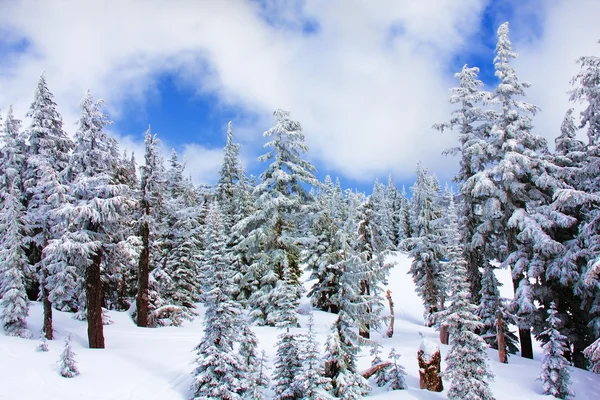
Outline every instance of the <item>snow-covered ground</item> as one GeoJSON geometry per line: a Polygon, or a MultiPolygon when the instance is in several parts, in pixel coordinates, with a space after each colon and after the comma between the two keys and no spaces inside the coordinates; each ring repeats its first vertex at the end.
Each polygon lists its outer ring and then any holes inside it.
{"type": "MultiPolygon", "coordinates": [[[[179,328],[172,327],[153,329],[136,328],[127,313],[109,312],[114,324],[105,326],[106,350],[92,350],[87,348],[86,323],[74,320],[66,313],[54,311],[55,341],[49,342],[49,353],[40,353],[35,350],[38,344],[42,318],[40,304],[33,303],[30,310],[29,327],[36,333],[31,340],[8,337],[0,333],[0,399],[18,400],[39,399],[82,400],[117,400],[134,399],[187,400],[194,355],[192,348],[199,343],[202,333],[202,317],[179,328]],[[57,361],[63,349],[64,339],[69,333],[72,337],[72,342],[81,375],[71,379],[63,378],[59,375],[57,361]]],[[[432,341],[437,341],[437,332],[423,326],[423,306],[414,291],[414,286],[407,272],[411,261],[404,255],[400,254],[394,257],[398,264],[391,272],[389,288],[392,292],[395,308],[395,335],[387,339],[384,328],[380,333],[376,332],[371,337],[383,345],[382,359],[386,357],[392,347],[402,355],[400,361],[406,367],[408,390],[389,392],[375,386],[370,397],[378,399],[445,399],[445,393],[432,393],[419,389],[416,353],[420,342],[419,331],[432,341]]],[[[537,348],[534,361],[512,356],[508,365],[497,362],[497,351],[488,350],[491,367],[497,379],[490,385],[497,400],[546,399],[536,379],[540,371],[541,352],[537,348]]],[[[572,387],[578,399],[600,399],[600,376],[574,368],[572,375],[572,387]]],[[[261,350],[265,349],[270,359],[274,359],[278,330],[274,328],[254,327],[261,350]]],[[[323,344],[335,315],[315,311],[315,329],[318,338],[323,344]]],[[[359,367],[366,370],[372,358],[366,348],[359,358],[359,367]]],[[[500,271],[499,279],[507,284],[505,295],[510,292],[510,280],[505,271],[500,271]]],[[[299,320],[305,327],[308,316],[302,315],[299,320]]],[[[448,346],[441,345],[443,357],[448,350],[448,346]]],[[[302,308],[308,308],[306,300],[302,308]]]]}

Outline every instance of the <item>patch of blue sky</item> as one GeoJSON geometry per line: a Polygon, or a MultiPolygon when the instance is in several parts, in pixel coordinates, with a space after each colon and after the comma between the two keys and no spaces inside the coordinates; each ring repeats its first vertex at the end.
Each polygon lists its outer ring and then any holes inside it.
{"type": "Polygon", "coordinates": [[[290,31],[307,36],[319,34],[321,27],[317,19],[306,14],[304,8],[305,0],[290,0],[286,1],[270,0],[251,0],[257,6],[258,14],[267,24],[276,29],[286,31],[290,31]]]}
{"type": "Polygon", "coordinates": [[[28,38],[16,35],[8,29],[0,29],[0,67],[11,65],[13,61],[18,56],[32,51],[32,44],[28,38]]]}
{"type": "Polygon", "coordinates": [[[481,19],[478,28],[462,49],[456,54],[448,65],[448,72],[452,74],[460,71],[465,64],[480,69],[480,79],[491,89],[497,82],[493,62],[495,48],[497,39],[496,34],[499,25],[507,21],[510,25],[510,38],[513,43],[513,48],[518,54],[519,50],[514,43],[525,43],[534,41],[542,36],[544,24],[542,0],[493,0],[488,2],[481,19]]]}
{"type": "Polygon", "coordinates": [[[135,100],[125,100],[121,106],[120,118],[114,121],[116,130],[123,134],[142,137],[149,124],[153,130],[169,147],[174,147],[178,152],[184,144],[196,143],[209,148],[223,147],[225,140],[227,122],[241,117],[248,118],[240,109],[225,105],[220,100],[217,95],[205,92],[198,92],[188,85],[181,84],[174,73],[164,73],[155,79],[155,87],[151,95],[147,97],[145,105],[141,107],[135,100]]]}

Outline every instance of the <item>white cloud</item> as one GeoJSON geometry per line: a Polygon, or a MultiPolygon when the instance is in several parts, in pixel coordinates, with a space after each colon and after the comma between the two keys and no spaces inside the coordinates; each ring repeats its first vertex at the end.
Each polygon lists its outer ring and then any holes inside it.
{"type": "Polygon", "coordinates": [[[223,151],[221,148],[217,149],[210,149],[198,144],[188,144],[184,146],[182,155],[186,162],[186,167],[185,172],[190,174],[194,182],[204,184],[214,184],[216,180],[215,180],[223,160],[223,151]]]}
{"type": "Polygon", "coordinates": [[[537,40],[515,43],[514,47],[520,55],[516,62],[516,67],[521,78],[532,83],[532,87],[528,91],[528,100],[542,109],[535,120],[537,132],[547,138],[551,149],[554,149],[554,140],[559,133],[561,123],[568,108],[582,109],[577,105],[569,102],[568,90],[572,89],[570,81],[580,68],[574,61],[583,55],[600,55],[600,46],[597,42],[600,38],[600,26],[597,18],[600,13],[600,1],[576,1],[543,2],[544,7],[539,10],[543,23],[544,32],[537,40]]]}
{"type": "MultiPolygon", "coordinates": [[[[138,100],[142,106],[145,98],[156,94],[155,78],[164,71],[178,76],[183,83],[216,94],[221,101],[258,117],[252,121],[234,121],[235,132],[251,152],[261,152],[262,132],[271,126],[270,112],[279,107],[292,110],[292,116],[302,122],[311,150],[310,159],[332,173],[369,181],[390,171],[398,181],[413,176],[416,162],[420,159],[446,181],[456,169],[456,162],[439,154],[454,142],[454,137],[431,130],[432,124],[449,118],[448,88],[455,84],[446,68],[452,57],[469,46],[479,26],[485,0],[378,1],[376,6],[369,2],[311,0],[289,3],[294,12],[284,9],[275,27],[262,19],[256,2],[237,1],[113,1],[46,2],[32,4],[26,1],[3,4],[0,27],[29,39],[30,49],[9,64],[0,65],[0,108],[13,101],[17,112],[25,113],[40,73],[44,70],[68,125],[76,120],[77,106],[87,88],[106,101],[112,116],[119,112],[122,100],[138,100]],[[304,35],[293,22],[303,14],[319,24],[317,34],[304,35]]],[[[522,55],[518,70],[535,85],[530,94],[547,113],[561,107],[554,99],[556,90],[545,77],[572,67],[572,53],[589,49],[578,44],[588,38],[593,43],[598,35],[590,37],[590,30],[597,29],[593,16],[599,13],[584,9],[590,2],[563,1],[555,8],[547,6],[546,30],[539,40],[515,47],[522,55]],[[558,57],[551,57],[554,46],[559,46],[558,57]],[[565,23],[574,30],[558,29],[565,23]]],[[[183,154],[188,156],[188,169],[198,181],[214,182],[222,154],[221,149],[206,149],[201,143],[184,145],[183,154]]],[[[170,132],[161,132],[162,139],[168,144],[170,132]]],[[[139,147],[139,139],[135,139],[125,147],[139,147]]],[[[556,126],[554,114],[546,120],[556,126]]],[[[267,8],[266,15],[276,11],[267,8]]]]}

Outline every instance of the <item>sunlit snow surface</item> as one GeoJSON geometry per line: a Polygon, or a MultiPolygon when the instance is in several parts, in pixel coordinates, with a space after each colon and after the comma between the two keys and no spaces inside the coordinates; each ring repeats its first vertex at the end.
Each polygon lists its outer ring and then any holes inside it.
{"type": "MultiPolygon", "coordinates": [[[[48,342],[50,352],[40,353],[35,350],[38,344],[42,318],[40,303],[33,303],[30,310],[29,326],[35,333],[32,340],[12,338],[0,333],[0,399],[15,400],[31,399],[90,400],[123,400],[132,399],[183,400],[189,397],[190,374],[194,357],[193,347],[198,344],[202,334],[202,316],[180,328],[143,329],[135,327],[127,313],[109,312],[114,324],[105,327],[106,350],[87,350],[86,323],[73,320],[70,314],[54,311],[55,341],[48,342]],[[59,375],[57,361],[63,348],[64,336],[72,335],[72,344],[81,375],[71,379],[63,378],[59,375]]],[[[416,353],[421,340],[419,332],[431,341],[437,341],[437,332],[423,326],[423,308],[407,272],[411,262],[404,254],[393,257],[398,263],[391,273],[389,284],[395,307],[395,331],[393,339],[385,337],[385,327],[371,337],[383,345],[382,358],[386,358],[393,347],[401,354],[400,362],[406,367],[408,390],[389,392],[374,385],[370,398],[385,399],[446,399],[445,393],[432,393],[419,389],[416,353]]],[[[491,387],[497,400],[547,399],[551,398],[541,394],[540,384],[535,380],[540,371],[540,349],[536,347],[536,360],[532,361],[511,355],[508,365],[497,362],[497,351],[488,350],[491,366],[496,378],[491,387]]],[[[576,369],[571,374],[576,399],[600,399],[600,376],[576,369]]],[[[272,362],[275,355],[275,345],[279,331],[274,328],[254,327],[261,349],[265,349],[272,362]]],[[[335,315],[315,311],[315,328],[319,342],[324,343],[335,315]]],[[[504,296],[510,295],[510,277],[507,271],[499,271],[499,280],[507,285],[501,290],[504,296]]],[[[361,370],[369,367],[372,358],[366,348],[358,359],[361,370]]],[[[308,316],[302,315],[299,322],[305,327],[308,316]]],[[[440,345],[444,357],[449,346],[440,345]]],[[[307,309],[307,301],[303,300],[303,309],[307,309]]],[[[443,383],[448,390],[448,382],[443,383]]]]}

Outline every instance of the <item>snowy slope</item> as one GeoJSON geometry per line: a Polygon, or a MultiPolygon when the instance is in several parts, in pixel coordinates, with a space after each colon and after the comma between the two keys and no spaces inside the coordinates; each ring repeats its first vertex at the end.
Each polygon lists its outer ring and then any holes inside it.
{"type": "MultiPolygon", "coordinates": [[[[54,311],[54,322],[57,340],[49,342],[49,353],[35,352],[39,336],[31,340],[11,338],[0,333],[0,399],[49,399],[72,400],[90,399],[115,400],[134,399],[187,400],[194,355],[192,349],[200,340],[202,333],[202,317],[180,328],[143,329],[135,327],[127,313],[110,312],[114,324],[105,327],[106,350],[87,350],[86,323],[71,319],[70,314],[54,311]],[[81,373],[78,377],[67,379],[59,376],[57,361],[62,350],[64,336],[72,334],[72,343],[81,373]]],[[[370,397],[377,399],[444,399],[446,393],[432,393],[419,389],[416,355],[420,340],[419,331],[431,340],[437,341],[437,332],[422,325],[423,308],[407,273],[410,261],[405,255],[399,254],[394,259],[399,263],[392,271],[389,285],[395,305],[395,333],[393,338],[384,337],[385,330],[371,336],[384,346],[382,358],[386,357],[392,347],[402,355],[400,360],[407,370],[408,390],[391,392],[375,387],[370,397]]],[[[539,348],[533,361],[514,356],[509,359],[509,364],[498,364],[496,351],[488,350],[495,379],[491,386],[497,400],[550,399],[541,394],[540,383],[535,380],[540,371],[539,348]]],[[[575,369],[572,373],[573,388],[577,399],[600,399],[600,376],[575,369]]],[[[278,332],[275,328],[253,327],[261,346],[273,361],[278,332]]],[[[318,339],[323,343],[336,316],[315,311],[315,329],[318,339]]],[[[33,303],[30,311],[29,326],[35,332],[41,331],[41,304],[33,303]]],[[[360,357],[359,368],[364,369],[370,365],[371,358],[367,348],[360,357]]],[[[509,284],[509,276],[499,276],[500,280],[509,284]]],[[[304,314],[299,321],[305,325],[307,318],[304,314]]],[[[449,346],[441,346],[444,356],[449,346]]],[[[305,301],[303,308],[309,307],[305,301]]]]}

